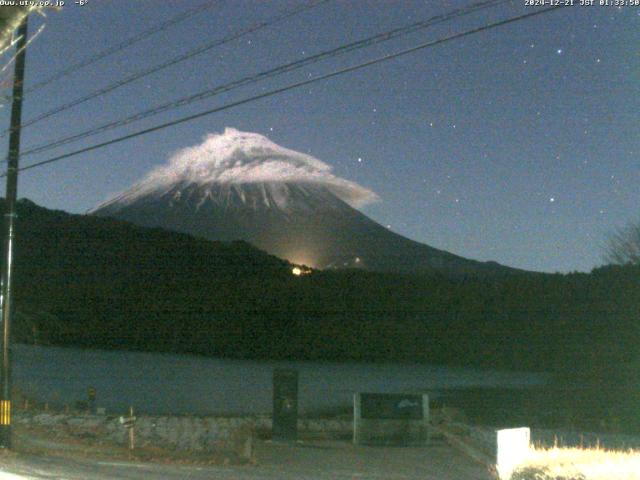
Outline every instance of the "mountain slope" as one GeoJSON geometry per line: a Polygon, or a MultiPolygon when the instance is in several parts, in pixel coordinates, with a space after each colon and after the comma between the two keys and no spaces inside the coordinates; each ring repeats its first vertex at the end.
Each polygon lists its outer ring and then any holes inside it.
{"type": "Polygon", "coordinates": [[[477,262],[410,240],[383,227],[366,216],[354,207],[376,199],[375,194],[351,182],[334,176],[327,165],[311,157],[285,149],[256,134],[249,134],[227,129],[224,134],[211,136],[200,146],[178,153],[167,166],[156,170],[129,190],[93,210],[92,214],[123,219],[139,225],[165,228],[213,240],[244,240],[270,253],[293,262],[319,268],[361,268],[373,270],[410,273],[436,271],[455,274],[470,273],[508,272],[512,270],[492,262],[477,262]]]}

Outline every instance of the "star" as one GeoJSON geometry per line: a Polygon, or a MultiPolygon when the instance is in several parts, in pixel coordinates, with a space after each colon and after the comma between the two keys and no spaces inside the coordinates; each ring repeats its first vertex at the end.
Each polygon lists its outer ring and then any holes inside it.
{"type": "Polygon", "coordinates": [[[362,163],[363,159],[360,157],[358,157],[357,160],[359,163],[362,163]]]}
{"type": "Polygon", "coordinates": [[[555,202],[555,198],[554,197],[550,197],[549,200],[550,203],[554,203],[555,202]]]}
{"type": "Polygon", "coordinates": [[[559,56],[560,55],[563,53],[563,49],[560,48],[556,50],[556,52],[559,56]]]}

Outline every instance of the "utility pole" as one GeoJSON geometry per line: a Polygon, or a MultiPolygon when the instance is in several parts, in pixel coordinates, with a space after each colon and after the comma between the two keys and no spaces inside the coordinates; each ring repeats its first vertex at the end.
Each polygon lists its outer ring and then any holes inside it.
{"type": "Polygon", "coordinates": [[[20,143],[22,103],[27,37],[27,16],[25,16],[17,31],[18,39],[16,46],[17,54],[15,62],[8,159],[4,223],[4,250],[0,291],[0,324],[2,328],[2,356],[0,406],[0,448],[10,449],[12,445],[11,424],[11,386],[11,354],[10,331],[12,316],[12,288],[13,248],[15,233],[15,226],[20,143]]]}

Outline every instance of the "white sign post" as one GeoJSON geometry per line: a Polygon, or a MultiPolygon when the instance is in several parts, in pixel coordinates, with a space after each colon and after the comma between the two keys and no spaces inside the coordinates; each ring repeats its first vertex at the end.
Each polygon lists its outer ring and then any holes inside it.
{"type": "Polygon", "coordinates": [[[530,446],[530,430],[527,426],[522,428],[505,429],[496,431],[497,437],[497,445],[496,466],[500,479],[506,480],[510,478],[514,470],[525,461],[529,454],[530,446]]]}

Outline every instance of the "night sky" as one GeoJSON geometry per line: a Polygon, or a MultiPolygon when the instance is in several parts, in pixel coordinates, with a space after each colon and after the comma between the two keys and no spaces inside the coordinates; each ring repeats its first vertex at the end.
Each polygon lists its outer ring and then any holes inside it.
{"type": "MultiPolygon", "coordinates": [[[[134,183],[177,150],[201,142],[204,135],[230,127],[263,134],[282,146],[310,154],[333,166],[335,173],[375,191],[382,200],[363,209],[372,219],[410,238],[465,257],[539,271],[588,271],[601,263],[608,232],[640,218],[640,7],[576,6],[555,11],[447,43],[319,83],[251,103],[129,141],[21,173],[18,194],[46,207],[80,214],[134,183]]],[[[43,121],[23,130],[24,150],[241,77],[470,4],[470,0],[439,2],[331,0],[309,11],[212,50],[43,121]]],[[[228,0],[118,53],[25,96],[23,121],[113,82],[305,2],[228,0]]],[[[196,6],[203,1],[90,1],[82,7],[69,0],[61,12],[30,16],[30,33],[47,24],[28,49],[26,88],[53,73],[196,6]]],[[[22,166],[170,120],[458,32],[535,10],[518,0],[300,70],[175,110],[38,155],[22,157],[22,166]]],[[[4,129],[9,125],[9,106],[0,109],[4,129]]]]}

